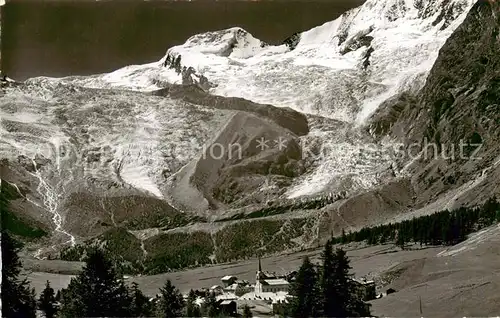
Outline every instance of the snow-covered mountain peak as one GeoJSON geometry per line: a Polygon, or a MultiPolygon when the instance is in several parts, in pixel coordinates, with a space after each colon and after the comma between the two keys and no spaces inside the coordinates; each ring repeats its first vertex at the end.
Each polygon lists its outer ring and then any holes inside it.
{"type": "Polygon", "coordinates": [[[367,21],[372,20],[373,22],[382,24],[394,22],[400,19],[407,20],[421,20],[426,22],[421,25],[427,28],[429,23],[433,26],[442,23],[441,27],[446,28],[464,12],[471,3],[471,1],[465,0],[376,0],[368,0],[359,9],[360,21],[367,21]]]}
{"type": "MultiPolygon", "coordinates": [[[[433,31],[437,33],[450,27],[450,33],[463,21],[464,15],[476,0],[368,0],[361,6],[345,13],[337,19],[302,33],[298,46],[315,44],[336,45],[340,47],[347,41],[362,34],[367,35],[373,32],[372,36],[378,33],[391,30],[397,32],[411,31],[417,33],[433,31]]],[[[405,40],[402,37],[393,40],[405,40]]]]}
{"type": "Polygon", "coordinates": [[[345,13],[337,19],[293,36],[282,45],[267,45],[241,28],[237,27],[194,35],[181,45],[170,48],[160,61],[141,66],[132,66],[101,76],[84,79],[64,79],[79,85],[94,87],[117,87],[148,91],[161,88],[165,82],[178,84],[203,82],[203,87],[215,95],[242,97],[256,102],[291,108],[299,111],[352,123],[363,124],[383,101],[401,92],[419,89],[424,83],[441,47],[452,32],[461,23],[476,0],[369,0],[361,6],[345,13]]]}
{"type": "MultiPolygon", "coordinates": [[[[252,56],[267,44],[255,38],[247,31],[239,27],[234,27],[232,28],[198,34],[191,37],[181,46],[183,51],[188,50],[193,53],[206,54],[212,54],[217,56],[243,58],[252,56]]],[[[169,49],[164,59],[172,55],[176,55],[178,47],[174,47],[169,49]]]]}

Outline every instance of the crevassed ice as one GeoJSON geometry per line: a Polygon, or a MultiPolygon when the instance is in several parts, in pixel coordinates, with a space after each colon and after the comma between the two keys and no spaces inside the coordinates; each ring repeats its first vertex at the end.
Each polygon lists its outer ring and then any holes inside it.
{"type": "MultiPolygon", "coordinates": [[[[84,77],[68,77],[59,79],[43,78],[33,79],[50,88],[61,83],[94,88],[113,88],[143,91],[152,91],[160,88],[163,82],[182,84],[182,76],[172,68],[163,66],[167,57],[181,57],[181,65],[193,68],[198,75],[203,75],[214,85],[209,92],[213,94],[245,98],[260,103],[266,103],[281,107],[290,107],[301,112],[339,120],[353,127],[365,124],[381,103],[398,93],[421,88],[445,41],[462,22],[476,0],[368,0],[361,6],[347,12],[337,19],[301,33],[300,40],[292,51],[287,45],[266,45],[246,31],[238,27],[194,35],[181,45],[170,48],[162,59],[152,63],[128,66],[110,73],[84,77]]],[[[365,140],[352,138],[341,152],[331,152],[315,161],[313,168],[290,188],[287,195],[293,197],[313,194],[333,186],[370,187],[378,182],[377,168],[391,162],[362,158],[357,155],[365,140]]],[[[163,144],[155,133],[147,136],[134,129],[122,144],[132,143],[140,155],[128,155],[122,165],[122,177],[126,182],[160,196],[157,177],[161,173],[158,148],[163,144]],[[155,154],[144,156],[145,145],[155,154]],[[141,138],[147,139],[149,143],[142,143],[141,138]],[[150,157],[159,159],[151,162],[150,157]]],[[[325,140],[339,133],[321,127],[319,132],[311,131],[325,140]]],[[[155,123],[138,117],[137,128],[144,122],[155,123]]],[[[165,110],[161,108],[155,116],[160,116],[165,110]]],[[[39,98],[48,93],[41,89],[39,98]]],[[[188,131],[193,127],[182,126],[188,131]]]]}

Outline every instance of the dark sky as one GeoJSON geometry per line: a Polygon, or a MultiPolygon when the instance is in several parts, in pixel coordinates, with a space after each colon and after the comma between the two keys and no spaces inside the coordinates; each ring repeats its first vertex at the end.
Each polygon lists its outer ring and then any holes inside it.
{"type": "Polygon", "coordinates": [[[49,1],[28,1],[11,1],[2,7],[2,64],[1,69],[8,76],[18,80],[40,75],[56,76],[93,74],[111,71],[126,65],[146,63],[160,59],[169,47],[182,43],[191,35],[205,31],[221,29],[233,26],[241,26],[258,38],[271,43],[279,43],[294,32],[302,31],[334,19],[348,9],[361,4],[364,0],[342,0],[284,1],[216,1],[171,2],[163,1],[107,1],[103,2],[49,1]]]}

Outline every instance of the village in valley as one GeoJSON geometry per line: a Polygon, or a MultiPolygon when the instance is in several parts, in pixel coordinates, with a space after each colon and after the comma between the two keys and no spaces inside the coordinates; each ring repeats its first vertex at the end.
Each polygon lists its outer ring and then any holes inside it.
{"type": "MultiPolygon", "coordinates": [[[[220,284],[214,285],[208,288],[205,287],[195,291],[197,297],[196,302],[198,306],[202,307],[207,295],[211,293],[215,294],[218,306],[222,313],[227,316],[238,316],[242,314],[244,307],[248,306],[253,313],[264,315],[283,315],[289,300],[289,293],[290,285],[295,279],[298,271],[292,271],[280,274],[263,270],[261,262],[259,257],[255,280],[254,284],[247,280],[242,280],[235,276],[231,275],[224,276],[220,280],[220,284]]],[[[382,294],[377,295],[375,281],[364,278],[358,279],[352,277],[352,281],[356,287],[358,295],[362,300],[367,301],[382,297],[382,294]]],[[[187,293],[184,297],[188,297],[187,293]]]]}

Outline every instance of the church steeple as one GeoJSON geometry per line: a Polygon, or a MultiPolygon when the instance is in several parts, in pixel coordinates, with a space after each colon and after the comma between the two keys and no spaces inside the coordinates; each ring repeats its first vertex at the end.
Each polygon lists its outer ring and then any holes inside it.
{"type": "Polygon", "coordinates": [[[258,270],[256,273],[255,294],[256,293],[261,293],[262,291],[262,285],[261,280],[266,278],[262,270],[260,255],[258,257],[258,270]]]}

